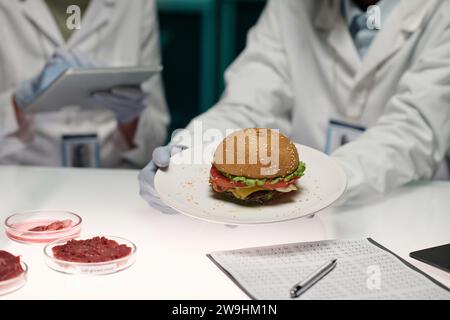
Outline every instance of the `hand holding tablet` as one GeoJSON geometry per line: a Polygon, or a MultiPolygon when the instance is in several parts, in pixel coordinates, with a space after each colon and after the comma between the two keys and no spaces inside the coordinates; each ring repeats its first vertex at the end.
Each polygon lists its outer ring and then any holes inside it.
{"type": "MultiPolygon", "coordinates": [[[[140,85],[162,70],[161,66],[150,66],[146,67],[123,67],[103,68],[81,69],[68,69],[55,80],[50,85],[47,89],[38,95],[26,108],[27,112],[49,112],[59,110],[61,107],[74,105],[89,108],[97,107],[99,102],[92,98],[93,94],[100,92],[114,94],[108,96],[109,101],[114,100],[114,103],[109,103],[112,105],[119,105],[118,95],[111,91],[112,88],[123,87],[140,87],[140,85]]],[[[145,98],[142,94],[138,99],[145,98]]],[[[105,100],[106,96],[102,96],[105,100]]]]}
{"type": "Polygon", "coordinates": [[[22,112],[31,112],[35,113],[57,111],[62,107],[75,105],[88,108],[97,107],[103,107],[112,111],[120,123],[128,122],[136,118],[145,107],[144,102],[147,96],[140,88],[143,83],[162,70],[161,66],[129,67],[105,67],[101,66],[79,52],[62,48],[58,48],[39,74],[31,79],[20,82],[16,89],[15,102],[22,112]]]}
{"type": "Polygon", "coordinates": [[[92,95],[92,99],[100,106],[113,112],[119,123],[128,123],[137,118],[146,107],[145,101],[148,96],[148,94],[144,92],[137,86],[131,87],[115,87],[108,91],[97,92],[92,95]]]}

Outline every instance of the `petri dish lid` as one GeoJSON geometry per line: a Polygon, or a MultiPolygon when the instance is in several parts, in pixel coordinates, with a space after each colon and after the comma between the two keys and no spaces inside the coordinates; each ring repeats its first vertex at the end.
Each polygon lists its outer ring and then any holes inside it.
{"type": "Polygon", "coordinates": [[[42,210],[38,211],[29,211],[16,213],[8,217],[4,222],[5,226],[6,234],[12,240],[23,243],[47,243],[52,242],[58,239],[65,238],[71,236],[77,235],[81,232],[82,219],[80,216],[72,212],[59,210],[42,210]],[[65,225],[60,229],[56,230],[43,230],[37,231],[37,227],[43,227],[60,222],[65,225]]]}
{"type": "Polygon", "coordinates": [[[20,263],[22,267],[23,271],[22,273],[17,276],[17,277],[2,281],[0,281],[0,296],[8,294],[13,292],[19,289],[24,286],[27,280],[28,271],[28,267],[26,263],[25,262],[21,260],[20,263]]]}

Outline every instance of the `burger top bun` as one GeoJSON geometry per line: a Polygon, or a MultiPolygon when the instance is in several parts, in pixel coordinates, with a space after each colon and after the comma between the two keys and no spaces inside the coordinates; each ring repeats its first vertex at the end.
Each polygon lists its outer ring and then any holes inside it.
{"type": "Polygon", "coordinates": [[[298,168],[299,162],[299,158],[297,150],[294,144],[285,135],[281,134],[274,130],[257,128],[250,128],[237,131],[225,138],[217,148],[214,156],[213,165],[220,171],[235,176],[243,176],[252,179],[270,179],[287,176],[292,173],[298,168]]]}

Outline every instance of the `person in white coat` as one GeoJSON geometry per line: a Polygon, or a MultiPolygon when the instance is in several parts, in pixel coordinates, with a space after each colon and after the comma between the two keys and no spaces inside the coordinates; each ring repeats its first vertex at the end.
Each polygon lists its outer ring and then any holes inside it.
{"type": "MultiPolygon", "coordinates": [[[[329,0],[269,0],[259,22],[249,33],[247,47],[226,72],[226,90],[217,105],[194,120],[202,121],[203,129],[214,128],[224,129],[250,127],[278,128],[297,142],[328,152],[342,165],[348,175],[348,187],[342,202],[347,203],[365,201],[372,196],[381,195],[399,186],[421,179],[432,179],[443,161],[450,144],[450,15],[450,1],[392,0],[375,1],[329,0]],[[381,30],[368,27],[381,19],[381,30]],[[370,17],[366,12],[366,8],[381,16],[370,17]],[[376,3],[379,7],[367,7],[376,3]]],[[[152,184],[156,168],[169,165],[170,152],[179,151],[184,143],[175,137],[170,145],[155,150],[152,161],[140,174],[141,195],[152,204],[156,197],[152,184]]],[[[187,129],[193,129],[193,122],[187,129]]]]}
{"type": "MultiPolygon", "coordinates": [[[[70,67],[87,67],[97,63],[102,66],[114,67],[156,65],[160,64],[158,25],[155,0],[120,1],[116,0],[86,0],[66,1],[38,0],[0,0],[0,36],[2,43],[0,47],[0,164],[39,165],[61,166],[67,163],[64,144],[74,140],[84,140],[87,145],[96,144],[97,161],[88,162],[88,166],[114,167],[124,165],[142,167],[150,160],[153,149],[165,141],[169,117],[160,76],[152,78],[138,90],[123,92],[119,89],[94,95],[98,108],[88,109],[77,106],[62,106],[57,112],[27,113],[26,105],[59,74],[54,71],[70,67]],[[65,28],[65,7],[61,8],[64,3],[78,5],[83,9],[80,28],[69,32],[65,28]]],[[[81,157],[87,150],[80,141],[78,151],[81,157]]]]}

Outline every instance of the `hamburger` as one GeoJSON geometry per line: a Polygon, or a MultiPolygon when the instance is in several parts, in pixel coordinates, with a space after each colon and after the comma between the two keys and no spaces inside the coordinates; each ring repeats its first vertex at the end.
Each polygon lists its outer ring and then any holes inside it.
{"type": "Polygon", "coordinates": [[[245,204],[254,204],[261,205],[281,196],[298,190],[297,182],[305,173],[305,164],[299,160],[297,149],[292,141],[282,134],[270,129],[250,128],[237,131],[227,137],[220,143],[215,152],[210,173],[210,184],[214,192],[230,200],[245,204]]]}

